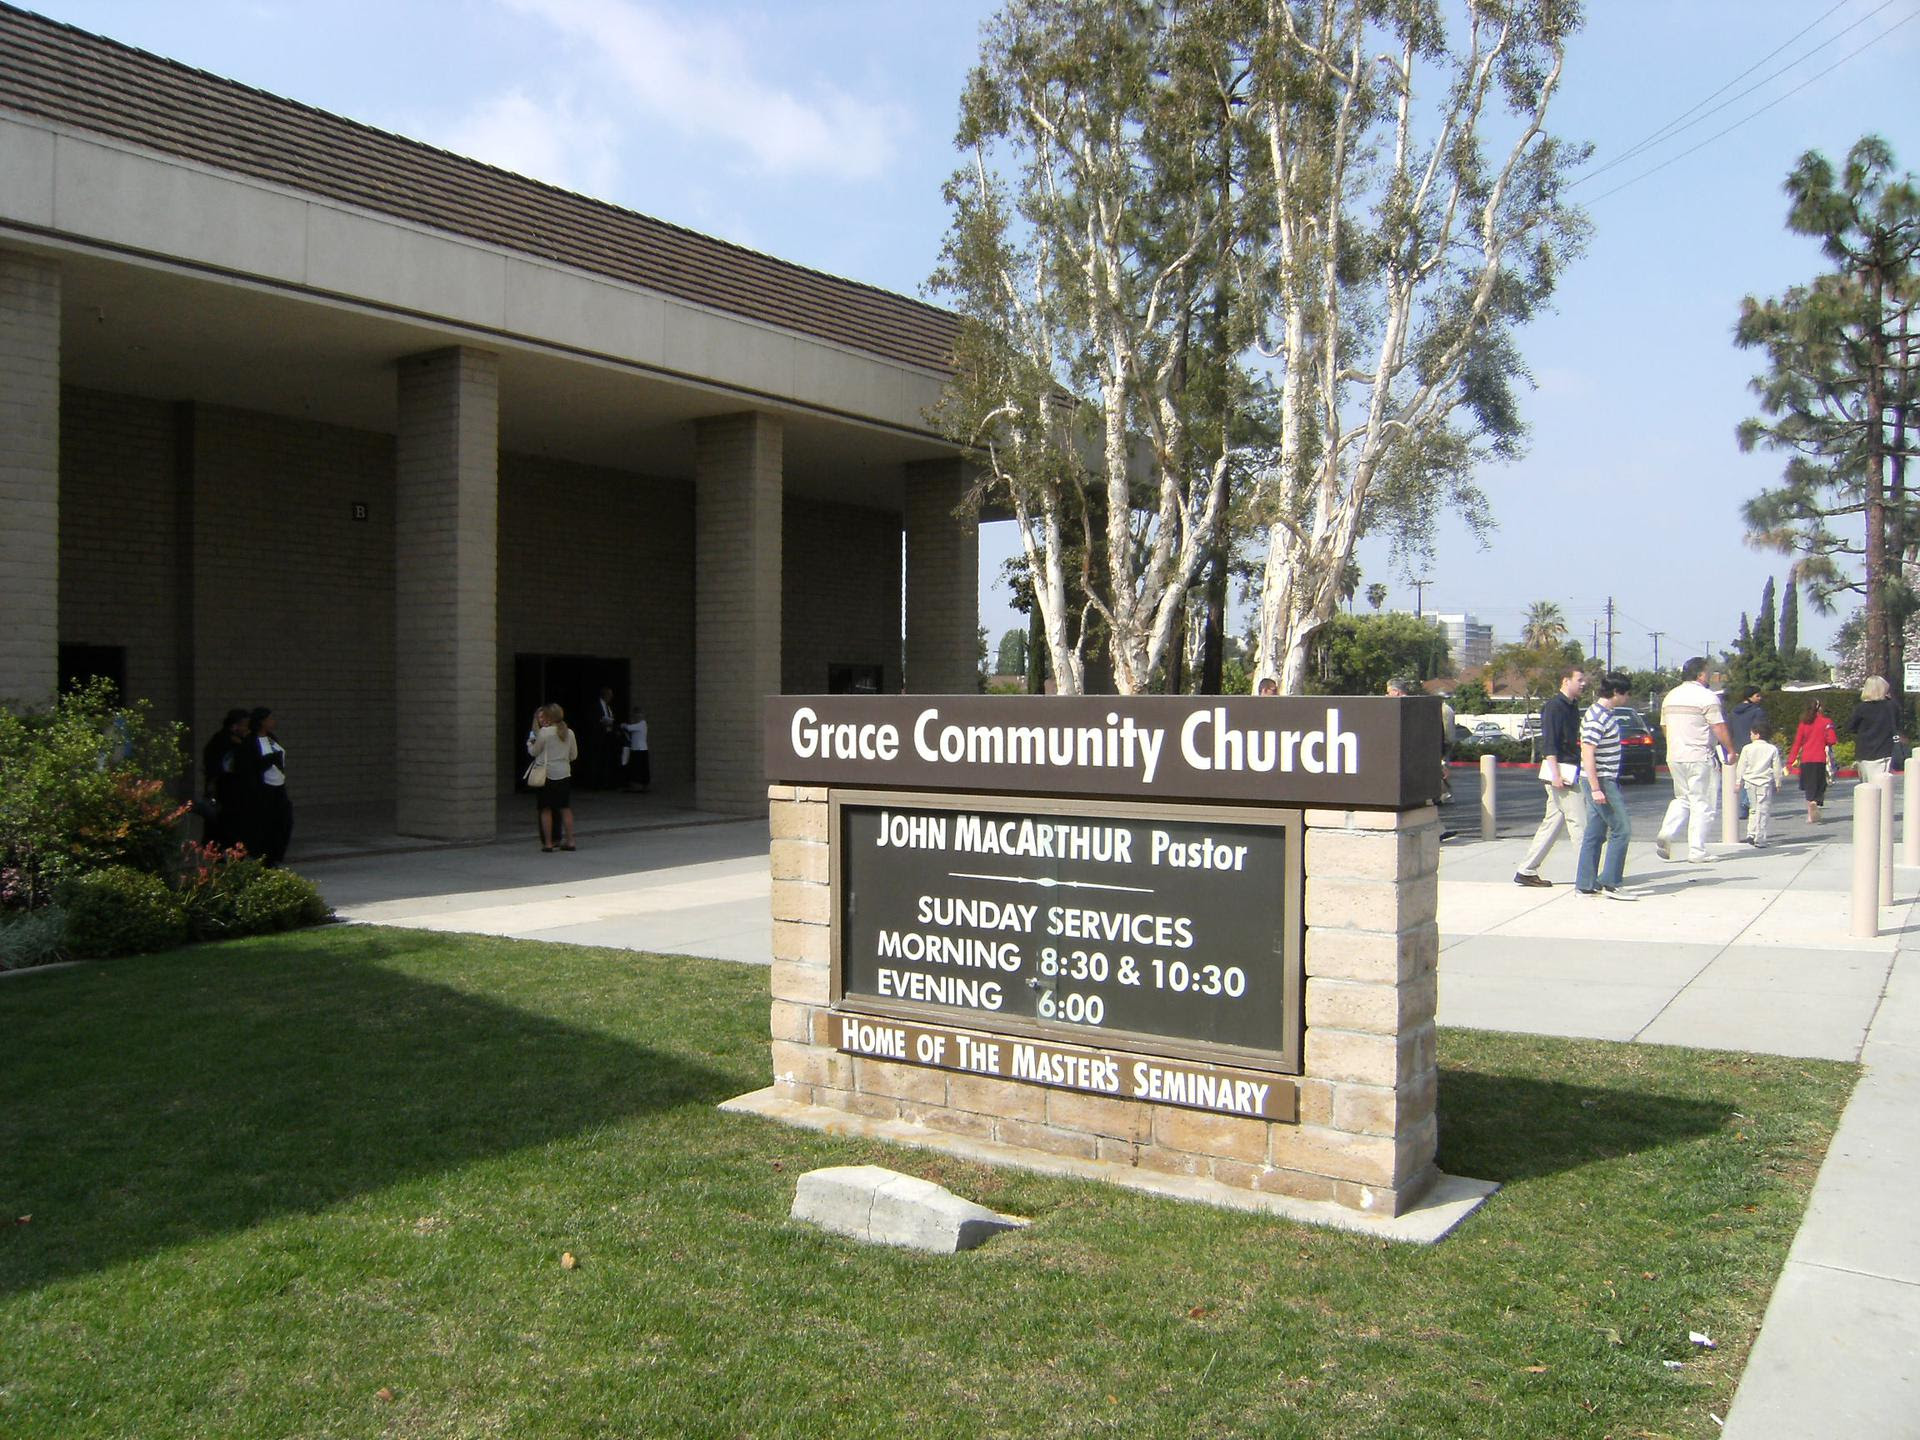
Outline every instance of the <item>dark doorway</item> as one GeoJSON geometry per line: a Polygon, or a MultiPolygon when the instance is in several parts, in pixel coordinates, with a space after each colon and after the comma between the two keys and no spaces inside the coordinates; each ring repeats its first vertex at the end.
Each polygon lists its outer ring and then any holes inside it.
{"type": "Polygon", "coordinates": [[[61,694],[71,694],[95,678],[104,678],[113,685],[116,701],[126,698],[126,650],[124,646],[108,646],[73,644],[61,644],[58,648],[59,690],[61,694]]]}
{"type": "Polygon", "coordinates": [[[630,703],[629,662],[626,658],[562,655],[520,654],[514,658],[515,730],[512,740],[516,789],[524,789],[522,777],[526,768],[525,739],[535,709],[544,704],[557,703],[563,708],[568,725],[577,731],[581,759],[576,768],[577,783],[589,786],[604,786],[616,783],[597,723],[599,691],[604,686],[612,687],[616,724],[626,720],[630,703]]]}
{"type": "Polygon", "coordinates": [[[878,665],[834,662],[828,664],[827,694],[880,694],[882,682],[882,667],[878,665]]]}

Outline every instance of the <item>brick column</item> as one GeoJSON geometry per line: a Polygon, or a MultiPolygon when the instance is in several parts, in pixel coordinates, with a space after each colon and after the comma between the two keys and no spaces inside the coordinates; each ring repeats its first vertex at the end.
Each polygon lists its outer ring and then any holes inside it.
{"type": "Polygon", "coordinates": [[[973,693],[977,687],[979,531],[977,518],[963,510],[967,488],[962,463],[956,459],[914,463],[905,467],[905,527],[906,569],[904,690],[911,693],[973,693]]]}
{"type": "Polygon", "coordinates": [[[455,348],[407,358],[399,365],[396,461],[396,713],[367,723],[390,725],[397,738],[397,825],[403,833],[458,839],[490,839],[496,830],[497,698],[498,358],[475,349],[455,348]]]}
{"type": "Polygon", "coordinates": [[[700,809],[735,814],[758,814],[766,794],[761,730],[763,699],[780,692],[783,468],[783,429],[778,417],[749,413],[706,419],[698,423],[695,504],[695,803],[700,809]]]}
{"type": "Polygon", "coordinates": [[[57,264],[20,253],[0,251],[0,615],[0,703],[41,704],[52,699],[58,682],[59,426],[61,275],[57,264]]]}
{"type": "Polygon", "coordinates": [[[1307,809],[1306,813],[1306,1033],[1299,1127],[1285,1144],[1276,1140],[1274,1164],[1322,1173],[1335,1181],[1333,1199],[1353,1209],[1397,1216],[1424,1194],[1437,1177],[1437,931],[1438,819],[1433,808],[1398,814],[1307,809]]]}

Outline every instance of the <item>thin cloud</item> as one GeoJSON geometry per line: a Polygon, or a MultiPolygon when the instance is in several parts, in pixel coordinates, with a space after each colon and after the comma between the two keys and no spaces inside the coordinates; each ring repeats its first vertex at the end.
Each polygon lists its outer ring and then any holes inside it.
{"type": "Polygon", "coordinates": [[[607,120],[584,114],[568,96],[542,102],[517,89],[485,99],[457,120],[435,127],[426,138],[448,150],[568,189],[605,198],[612,194],[618,173],[617,128],[607,120]]]}
{"type": "Polygon", "coordinates": [[[817,174],[862,180],[883,172],[894,155],[893,137],[906,124],[899,111],[821,85],[802,96],[756,73],[755,56],[738,32],[714,20],[680,15],[634,0],[499,0],[509,8],[547,22],[606,67],[621,87],[621,98],[692,140],[714,140],[744,152],[759,169],[776,174],[817,174]]]}

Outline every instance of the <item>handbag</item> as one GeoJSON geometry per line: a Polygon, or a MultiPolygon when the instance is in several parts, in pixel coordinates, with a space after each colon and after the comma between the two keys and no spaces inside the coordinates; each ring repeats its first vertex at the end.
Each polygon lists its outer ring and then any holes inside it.
{"type": "Polygon", "coordinates": [[[542,788],[547,782],[547,765],[544,759],[532,761],[523,777],[528,788],[542,788]]]}

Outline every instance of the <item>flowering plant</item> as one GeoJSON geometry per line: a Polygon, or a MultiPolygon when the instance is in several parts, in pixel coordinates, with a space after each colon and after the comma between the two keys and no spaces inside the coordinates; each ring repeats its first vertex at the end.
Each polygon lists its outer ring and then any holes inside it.
{"type": "Polygon", "coordinates": [[[173,829],[189,808],[166,794],[166,784],[185,770],[180,726],[155,722],[145,701],[120,706],[109,683],[97,679],[39,712],[0,711],[0,905],[26,909],[46,903],[62,880],[119,864],[164,877],[174,856],[173,829]]]}

